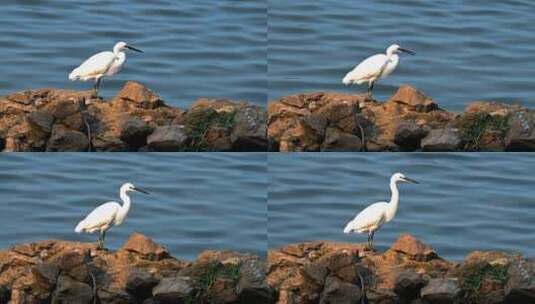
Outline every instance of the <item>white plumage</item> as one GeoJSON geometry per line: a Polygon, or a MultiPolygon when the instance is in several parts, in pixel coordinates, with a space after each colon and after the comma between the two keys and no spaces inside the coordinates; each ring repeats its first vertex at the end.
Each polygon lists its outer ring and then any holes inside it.
{"type": "Polygon", "coordinates": [[[129,183],[124,183],[120,189],[120,197],[123,202],[122,206],[116,202],[108,202],[97,207],[88,215],[83,220],[79,222],[75,229],[75,232],[80,233],[85,232],[89,233],[98,232],[99,236],[98,242],[99,248],[104,248],[104,242],[106,231],[112,227],[122,224],[126,218],[131,206],[131,200],[127,193],[130,192],[135,191],[147,194],[149,193],[129,183]]]}
{"type": "Polygon", "coordinates": [[[85,81],[94,79],[95,83],[94,87],[95,93],[98,97],[98,89],[99,89],[102,77],[107,76],[112,76],[118,73],[122,68],[126,60],[126,56],[125,49],[130,49],[141,53],[142,51],[126,44],[125,42],[117,42],[112,51],[108,51],[97,53],[86,60],[78,67],[73,70],[69,75],[69,79],[72,81],[78,80],[85,81]]]}
{"type": "Polygon", "coordinates": [[[378,202],[369,206],[363,210],[352,220],[345,226],[344,231],[347,234],[356,232],[359,233],[368,233],[368,246],[373,249],[373,240],[374,234],[383,224],[392,220],[396,214],[399,202],[399,192],[397,186],[397,182],[402,182],[419,183],[406,177],[401,173],[395,173],[390,180],[391,197],[390,202],[378,202]]]}
{"type": "Polygon", "coordinates": [[[402,48],[396,44],[387,47],[386,54],[376,54],[366,59],[359,64],[352,70],[346,74],[342,81],[346,85],[356,84],[360,85],[368,82],[368,94],[371,98],[372,91],[375,83],[380,79],[386,78],[388,76],[395,70],[399,62],[399,52],[405,52],[413,55],[415,52],[402,48]]]}

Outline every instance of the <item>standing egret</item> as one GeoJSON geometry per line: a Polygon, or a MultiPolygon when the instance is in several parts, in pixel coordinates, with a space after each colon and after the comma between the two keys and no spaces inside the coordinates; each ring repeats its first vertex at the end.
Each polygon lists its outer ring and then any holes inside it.
{"type": "Polygon", "coordinates": [[[389,75],[396,69],[399,62],[399,53],[404,52],[412,55],[416,54],[413,51],[402,48],[398,44],[393,44],[386,49],[386,54],[377,54],[367,58],[355,67],[354,69],[347,73],[343,79],[343,84],[350,85],[355,83],[359,85],[364,83],[368,83],[368,97],[372,97],[372,91],[375,83],[380,79],[386,78],[389,75]]]}
{"type": "Polygon", "coordinates": [[[348,234],[354,232],[362,233],[367,232],[368,234],[368,245],[371,250],[373,247],[373,242],[374,234],[383,224],[392,220],[397,212],[399,200],[399,192],[397,186],[397,182],[407,182],[417,184],[419,182],[406,177],[401,173],[395,173],[390,180],[391,198],[389,203],[383,202],[377,202],[369,206],[362,211],[344,227],[344,233],[348,234]]]}
{"type": "Polygon", "coordinates": [[[94,90],[95,94],[98,98],[98,90],[100,86],[102,77],[107,76],[112,76],[118,73],[122,68],[126,60],[126,55],[124,51],[126,48],[138,52],[143,53],[142,51],[126,44],[125,42],[119,42],[114,45],[113,52],[107,51],[101,52],[94,55],[85,61],[78,67],[73,70],[69,75],[69,79],[73,81],[77,80],[86,81],[91,79],[95,79],[94,90]]]}
{"type": "Polygon", "coordinates": [[[104,248],[105,232],[113,226],[121,225],[124,221],[130,209],[131,201],[127,193],[134,191],[140,192],[146,194],[150,194],[140,188],[136,188],[132,183],[124,183],[120,189],[120,197],[123,202],[122,207],[119,203],[111,201],[101,205],[93,210],[86,218],[79,222],[74,231],[78,233],[84,232],[91,233],[99,231],[98,248],[104,248]]]}

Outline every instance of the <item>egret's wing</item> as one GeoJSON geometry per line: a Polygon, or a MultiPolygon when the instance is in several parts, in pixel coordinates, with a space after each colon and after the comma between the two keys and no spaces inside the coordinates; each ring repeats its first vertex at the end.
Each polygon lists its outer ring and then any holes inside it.
{"type": "Polygon", "coordinates": [[[349,233],[355,231],[359,232],[366,231],[372,227],[381,225],[384,221],[385,217],[385,213],[388,208],[388,203],[384,202],[379,202],[371,205],[366,208],[356,215],[356,217],[347,224],[344,230],[345,233],[349,233]]]}
{"type": "Polygon", "coordinates": [[[387,56],[383,54],[377,54],[366,59],[358,65],[344,77],[344,83],[348,82],[360,84],[370,79],[377,78],[380,76],[386,65],[388,60],[387,56]]]}
{"type": "Polygon", "coordinates": [[[82,79],[94,77],[106,73],[109,68],[112,64],[114,62],[115,56],[113,52],[106,51],[94,55],[82,63],[78,68],[74,69],[69,77],[71,78],[77,77],[82,79]]]}
{"type": "Polygon", "coordinates": [[[76,230],[80,230],[79,228],[85,230],[89,230],[97,228],[102,226],[109,225],[114,221],[116,214],[120,208],[119,204],[115,202],[108,202],[96,208],[83,220],[79,223],[76,230]]]}

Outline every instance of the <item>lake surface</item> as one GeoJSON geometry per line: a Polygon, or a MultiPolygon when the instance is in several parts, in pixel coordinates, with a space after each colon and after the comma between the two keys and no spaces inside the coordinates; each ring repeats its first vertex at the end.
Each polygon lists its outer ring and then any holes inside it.
{"type": "Polygon", "coordinates": [[[343,230],[346,223],[370,203],[390,200],[389,182],[391,174],[400,171],[422,183],[418,185],[400,184],[400,205],[395,219],[382,227],[375,235],[375,245],[380,250],[386,250],[402,232],[411,233],[437,250],[440,256],[461,261],[472,250],[502,250],[535,256],[535,227],[535,191],[533,173],[535,169],[535,158],[529,154],[466,154],[386,154],[317,153],[313,154],[269,154],[270,187],[268,209],[268,242],[270,248],[277,248],[286,244],[310,240],[333,240],[347,242],[366,242],[366,235],[344,235],[343,230]]]}
{"type": "Polygon", "coordinates": [[[269,0],[269,98],[274,99],[285,95],[307,91],[329,90],[351,92],[366,92],[366,86],[344,87],[341,82],[344,75],[358,63],[370,55],[381,53],[393,42],[416,51],[416,56],[402,55],[400,66],[391,76],[376,86],[375,97],[382,100],[392,95],[400,84],[413,85],[438,101],[442,107],[455,111],[461,111],[468,102],[476,100],[495,100],[507,102],[520,102],[535,108],[535,98],[532,91],[535,86],[535,45],[532,40],[535,29],[535,2],[527,0],[426,1],[372,0],[346,1],[269,0]]]}
{"type": "Polygon", "coordinates": [[[44,154],[4,154],[0,158],[0,248],[6,248],[15,244],[53,238],[76,241],[95,241],[97,236],[88,234],[77,234],[73,231],[76,224],[98,205],[111,200],[119,201],[119,187],[127,181],[152,193],[148,195],[132,193],[132,207],[125,222],[120,226],[111,228],[107,235],[107,247],[113,249],[121,247],[132,232],[139,231],[167,247],[174,256],[184,259],[193,259],[202,251],[208,249],[227,249],[254,253],[265,257],[267,238],[267,174],[265,154],[231,154],[209,153],[177,154],[144,154],[140,153],[118,154],[109,153],[89,154],[76,153],[44,154]]]}
{"type": "Polygon", "coordinates": [[[129,53],[126,66],[121,73],[112,78],[104,80],[101,96],[112,98],[127,80],[140,81],[160,94],[171,105],[187,107],[200,96],[247,100],[259,105],[265,105],[267,96],[266,54],[267,32],[267,2],[263,0],[237,1],[229,0],[214,1],[210,0],[182,1],[167,0],[149,1],[120,1],[5,0],[0,2],[0,64],[2,71],[0,78],[0,95],[30,88],[51,87],[74,89],[90,89],[93,83],[73,83],[68,80],[68,74],[84,60],[97,52],[111,50],[116,42],[123,40],[143,50],[145,54],[129,53]]]}

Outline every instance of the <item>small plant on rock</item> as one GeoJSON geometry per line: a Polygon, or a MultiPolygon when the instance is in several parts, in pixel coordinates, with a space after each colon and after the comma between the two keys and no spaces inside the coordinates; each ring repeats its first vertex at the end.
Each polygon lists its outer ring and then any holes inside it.
{"type": "Polygon", "coordinates": [[[496,115],[494,116],[484,112],[478,112],[476,113],[466,113],[461,119],[460,123],[461,137],[464,143],[465,143],[464,150],[471,151],[477,151],[481,150],[481,141],[486,132],[497,132],[499,137],[503,139],[509,128],[509,117],[496,115]]]}

